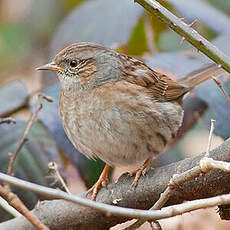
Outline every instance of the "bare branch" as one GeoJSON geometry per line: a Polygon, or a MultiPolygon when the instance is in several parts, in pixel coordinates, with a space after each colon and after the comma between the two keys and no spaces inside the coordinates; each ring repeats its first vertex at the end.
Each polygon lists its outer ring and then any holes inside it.
{"type": "Polygon", "coordinates": [[[226,71],[230,72],[230,58],[204,38],[195,30],[189,25],[185,23],[179,18],[177,17],[165,8],[159,3],[155,0],[135,0],[135,2],[137,2],[145,8],[149,12],[157,17],[166,24],[173,30],[177,33],[183,37],[190,43],[200,51],[210,58],[215,62],[223,67],[226,71]]]}
{"type": "MultiPolygon", "coordinates": [[[[159,199],[150,210],[156,210],[161,209],[173,194],[173,190],[177,187],[178,187],[185,183],[185,182],[196,178],[199,177],[202,172],[201,168],[198,166],[179,174],[181,175],[176,174],[174,175],[173,176],[171,180],[170,180],[168,185],[165,191],[161,194],[159,199]]],[[[126,228],[123,230],[132,230],[137,229],[146,222],[144,221],[146,220],[137,220],[137,221],[126,228]]]]}
{"type": "Polygon", "coordinates": [[[31,213],[30,212],[27,208],[22,202],[14,193],[7,191],[4,187],[0,185],[0,195],[6,199],[8,203],[23,215],[27,220],[31,222],[36,229],[41,230],[49,230],[49,228],[40,222],[40,220],[35,216],[31,213]]]}
{"type": "Polygon", "coordinates": [[[230,204],[230,194],[226,195],[217,196],[215,197],[198,200],[192,201],[182,204],[167,207],[160,210],[140,210],[120,207],[116,207],[111,205],[95,202],[91,200],[72,195],[65,192],[39,185],[24,181],[7,175],[0,172],[0,180],[7,182],[24,189],[28,190],[54,198],[59,198],[67,200],[72,202],[78,204],[98,210],[103,212],[109,215],[114,215],[140,219],[147,220],[158,220],[183,214],[183,213],[192,211],[197,209],[204,208],[212,207],[220,205],[230,204]]]}
{"type": "MultiPolygon", "coordinates": [[[[227,166],[225,165],[230,163],[224,162],[220,163],[220,161],[216,161],[215,160],[216,164],[212,160],[214,159],[208,158],[212,139],[212,137],[214,129],[215,120],[211,119],[211,127],[205,157],[200,160],[199,165],[191,169],[184,172],[179,175],[173,175],[172,179],[169,182],[169,184],[166,189],[161,195],[159,199],[150,210],[154,210],[161,209],[169,199],[174,193],[174,189],[181,186],[182,185],[186,182],[194,179],[198,177],[203,173],[207,173],[208,172],[216,166],[218,165],[219,167],[218,166],[219,170],[222,166],[223,168],[223,163],[225,163],[224,166],[225,166],[224,171],[226,171],[227,166]]],[[[137,220],[137,221],[126,228],[123,230],[133,230],[138,229],[141,225],[145,223],[145,221],[143,220],[137,220]]]]}
{"type": "MultiPolygon", "coordinates": [[[[196,166],[204,156],[205,154],[191,158],[162,167],[153,169],[148,172],[145,177],[141,177],[138,185],[134,190],[131,186],[133,179],[128,174],[122,175],[116,183],[109,184],[107,188],[101,189],[97,197],[97,203],[90,200],[84,199],[84,201],[91,202],[98,205],[106,205],[104,203],[140,209],[148,209],[159,199],[160,193],[166,189],[172,175],[179,174],[196,166]]],[[[128,220],[134,217],[125,218],[121,212],[117,215],[111,215],[111,210],[106,210],[110,212],[99,212],[94,209],[85,207],[79,206],[71,202],[60,200],[44,201],[38,204],[32,212],[48,226],[57,230],[82,229],[94,229],[96,230],[109,229],[110,227],[128,220]]],[[[181,203],[186,200],[191,200],[214,196],[230,192],[230,174],[219,170],[212,170],[208,173],[204,174],[194,180],[188,181],[179,187],[175,186],[173,198],[171,196],[165,206],[181,203]]],[[[230,161],[230,138],[224,142],[224,143],[214,150],[210,151],[210,155],[213,159],[221,161],[230,161]]],[[[14,230],[15,226],[20,230],[30,230],[35,229],[21,217],[20,217],[0,224],[0,229],[9,230],[14,230]]],[[[52,190],[55,193],[49,198],[53,198],[62,191],[52,190]]],[[[19,186],[22,188],[29,183],[22,181],[19,186]]],[[[132,212],[137,213],[136,210],[130,209],[132,212]]],[[[66,196],[70,196],[69,194],[62,192],[66,196]]],[[[73,197],[78,200],[78,195],[73,197]]],[[[31,191],[37,190],[37,186],[31,191]]],[[[87,195],[82,194],[83,198],[87,195]]],[[[142,216],[143,220],[147,217],[142,216]]],[[[16,178],[8,177],[14,180],[16,178]]],[[[161,217],[154,216],[158,219],[161,217]]],[[[39,193],[41,191],[39,185],[39,193]]],[[[157,212],[162,213],[158,209],[157,212]]]]}

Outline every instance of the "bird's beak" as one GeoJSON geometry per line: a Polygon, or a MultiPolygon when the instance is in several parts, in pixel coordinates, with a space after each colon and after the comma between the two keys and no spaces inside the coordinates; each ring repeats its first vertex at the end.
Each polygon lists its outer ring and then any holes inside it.
{"type": "Polygon", "coordinates": [[[49,63],[36,68],[36,70],[48,70],[56,72],[59,71],[63,71],[64,69],[56,64],[55,62],[51,62],[49,63]]]}

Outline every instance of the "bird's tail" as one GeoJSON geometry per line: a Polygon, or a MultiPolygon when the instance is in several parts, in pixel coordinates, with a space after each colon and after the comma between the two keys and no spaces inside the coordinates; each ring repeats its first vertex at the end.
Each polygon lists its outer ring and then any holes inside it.
{"type": "Polygon", "coordinates": [[[203,66],[199,69],[189,73],[189,74],[178,80],[179,83],[187,87],[188,87],[189,90],[191,90],[198,85],[208,80],[212,77],[218,77],[224,75],[230,75],[225,70],[215,64],[205,64],[207,65],[203,66]]]}

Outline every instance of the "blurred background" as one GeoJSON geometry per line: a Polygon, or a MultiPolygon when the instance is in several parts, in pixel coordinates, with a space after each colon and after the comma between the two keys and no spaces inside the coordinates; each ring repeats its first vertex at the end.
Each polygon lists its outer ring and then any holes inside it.
{"type": "MultiPolygon", "coordinates": [[[[58,112],[58,96],[60,88],[54,73],[35,72],[35,68],[51,60],[58,51],[72,43],[82,41],[96,42],[102,45],[114,48],[121,52],[135,56],[144,61],[151,67],[176,79],[194,70],[211,61],[186,42],[182,42],[181,37],[169,29],[155,17],[146,13],[142,7],[130,0],[22,0],[18,1],[8,0],[0,0],[0,117],[12,116],[18,120],[15,125],[4,124],[0,126],[0,171],[5,173],[9,160],[8,153],[15,151],[18,142],[23,134],[26,123],[36,102],[36,94],[41,91],[54,98],[54,103],[45,103],[39,114],[39,118],[30,132],[29,139],[20,152],[15,165],[15,175],[21,178],[38,183],[51,186],[51,182],[47,179],[48,171],[47,164],[51,161],[57,162],[61,172],[66,180],[71,192],[77,194],[92,186],[99,176],[104,165],[101,161],[89,161],[74,148],[68,140],[62,128],[58,112]]],[[[198,88],[185,99],[185,121],[174,143],[156,161],[156,166],[162,165],[177,161],[186,157],[190,157],[205,151],[207,143],[211,117],[216,119],[215,133],[212,148],[217,146],[230,136],[230,124],[229,120],[230,106],[218,88],[213,82],[209,81],[198,88]]],[[[222,0],[195,0],[191,1],[181,0],[158,1],[188,24],[197,20],[193,27],[202,35],[230,56],[230,1],[222,0]]],[[[219,219],[215,209],[198,211],[168,220],[161,221],[163,229],[226,229],[230,225],[219,219]]],[[[31,193],[14,189],[29,208],[33,208],[38,199],[43,199],[31,193]]],[[[125,168],[116,168],[111,172],[112,180],[116,180],[120,175],[131,169],[125,168]]],[[[220,78],[226,92],[230,95],[230,82],[228,78],[220,78]]],[[[0,207],[0,222],[13,217],[0,207]]],[[[149,229],[148,224],[142,229],[149,229]]],[[[113,228],[119,229],[120,225],[113,228]]]]}

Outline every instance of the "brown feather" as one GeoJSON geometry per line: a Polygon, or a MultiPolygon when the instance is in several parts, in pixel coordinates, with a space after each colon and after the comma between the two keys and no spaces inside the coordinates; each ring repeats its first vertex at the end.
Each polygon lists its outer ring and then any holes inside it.
{"type": "Polygon", "coordinates": [[[226,71],[214,63],[210,64],[207,64],[196,70],[191,72],[179,80],[178,82],[189,88],[189,90],[191,90],[198,85],[210,79],[212,76],[229,75],[226,71]]]}
{"type": "Polygon", "coordinates": [[[124,62],[122,63],[126,63],[123,70],[125,80],[133,84],[137,84],[137,85],[145,87],[150,95],[156,100],[159,101],[167,101],[176,100],[182,96],[188,91],[187,87],[186,87],[164,75],[153,70],[146,65],[142,62],[134,58],[129,56],[121,55],[121,59],[126,59],[122,61],[124,62]]]}

